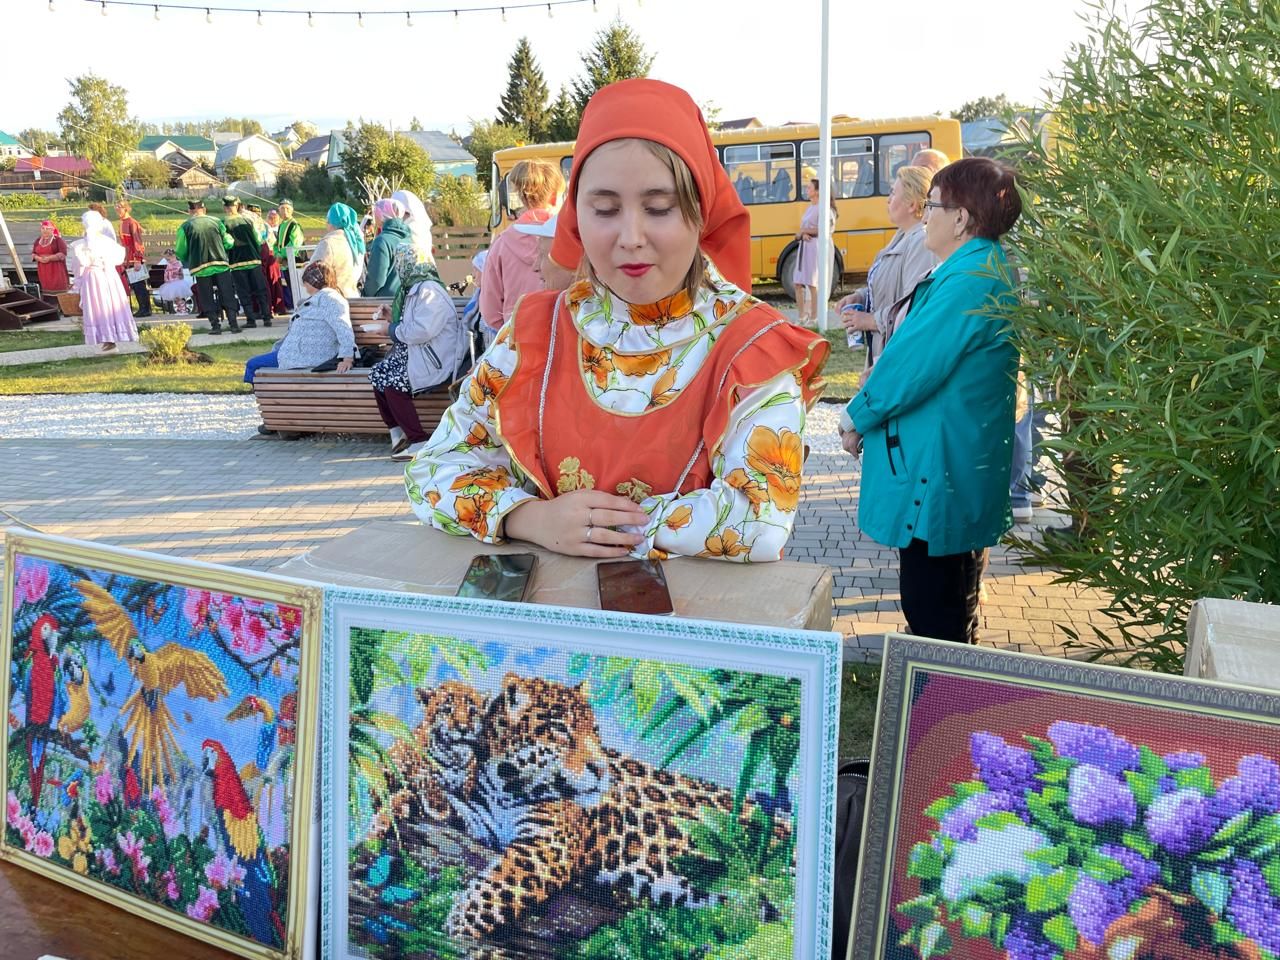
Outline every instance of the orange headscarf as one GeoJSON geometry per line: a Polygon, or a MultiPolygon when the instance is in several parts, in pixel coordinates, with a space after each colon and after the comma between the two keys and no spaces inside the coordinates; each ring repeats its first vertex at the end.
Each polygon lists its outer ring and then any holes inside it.
{"type": "Polygon", "coordinates": [[[551,254],[556,262],[571,269],[579,263],[583,251],[574,202],[579,175],[586,158],[601,144],[620,139],[646,139],[665,145],[682,158],[690,170],[699,191],[703,221],[700,246],[726,278],[746,292],[751,289],[749,216],[719,161],[700,110],[684,89],[651,79],[631,79],[608,85],[594,94],[584,111],[575,147],[573,167],[566,202],[560,212],[551,254]]]}

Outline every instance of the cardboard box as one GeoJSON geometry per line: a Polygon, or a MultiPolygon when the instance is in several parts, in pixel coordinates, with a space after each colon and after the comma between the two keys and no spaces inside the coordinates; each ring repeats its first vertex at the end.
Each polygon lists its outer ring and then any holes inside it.
{"type": "MultiPolygon", "coordinates": [[[[335,585],[435,595],[454,595],[473,556],[479,553],[536,552],[538,561],[530,587],[529,602],[592,609],[598,609],[595,567],[597,561],[560,555],[521,542],[492,547],[468,537],[455,537],[416,523],[374,521],[345,536],[330,541],[273,569],[273,573],[335,585]]],[[[765,564],[741,564],[707,559],[675,558],[664,564],[675,614],[685,617],[801,629],[830,630],[832,623],[832,575],[825,565],[784,560],[765,564]]]]}
{"type": "Polygon", "coordinates": [[[1223,599],[1201,599],[1193,605],[1187,624],[1188,640],[1184,663],[1184,675],[1222,680],[1250,686],[1280,689],[1280,606],[1223,599]]]}

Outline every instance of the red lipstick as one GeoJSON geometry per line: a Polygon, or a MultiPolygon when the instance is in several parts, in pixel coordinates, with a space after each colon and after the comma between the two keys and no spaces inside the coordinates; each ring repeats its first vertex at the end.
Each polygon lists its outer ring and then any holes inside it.
{"type": "Polygon", "coordinates": [[[626,275],[634,278],[643,276],[652,268],[653,264],[643,263],[632,263],[630,264],[623,264],[618,268],[626,275]]]}

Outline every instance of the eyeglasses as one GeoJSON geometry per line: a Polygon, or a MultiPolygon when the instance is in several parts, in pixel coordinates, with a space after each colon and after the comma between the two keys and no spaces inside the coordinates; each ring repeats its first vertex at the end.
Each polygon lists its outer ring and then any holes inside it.
{"type": "Polygon", "coordinates": [[[957,208],[937,201],[927,200],[923,202],[923,206],[926,210],[931,209],[959,209],[957,208]]]}

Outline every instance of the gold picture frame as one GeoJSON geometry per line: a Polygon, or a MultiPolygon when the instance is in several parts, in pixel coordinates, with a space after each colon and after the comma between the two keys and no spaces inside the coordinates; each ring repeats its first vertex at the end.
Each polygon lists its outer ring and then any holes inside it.
{"type": "Polygon", "coordinates": [[[308,904],[323,589],[272,575],[15,530],[6,537],[0,625],[0,699],[8,722],[0,724],[0,795],[5,801],[0,857],[151,921],[252,960],[301,960],[309,927],[308,904]]]}

